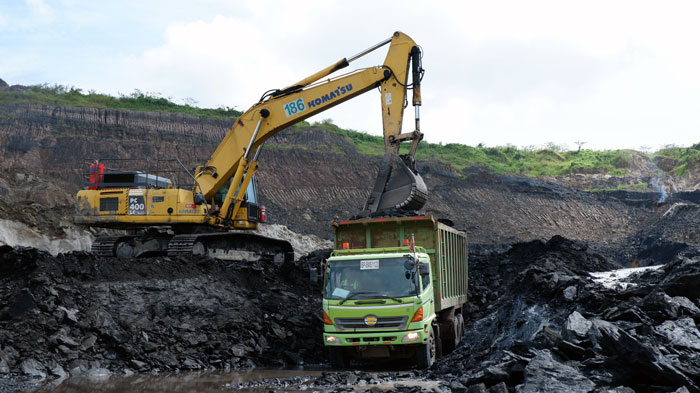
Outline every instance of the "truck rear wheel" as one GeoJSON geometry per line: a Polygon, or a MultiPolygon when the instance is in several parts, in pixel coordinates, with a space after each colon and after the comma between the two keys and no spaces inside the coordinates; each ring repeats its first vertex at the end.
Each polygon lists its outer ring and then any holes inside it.
{"type": "Polygon", "coordinates": [[[347,369],[349,365],[348,359],[343,352],[342,348],[329,347],[329,359],[332,369],[347,369]]]}
{"type": "Polygon", "coordinates": [[[457,345],[462,342],[464,331],[464,320],[462,314],[458,314],[454,317],[457,321],[457,338],[456,343],[457,345]]]}
{"type": "Polygon", "coordinates": [[[447,354],[452,352],[457,346],[461,340],[461,330],[460,325],[460,321],[461,315],[456,313],[453,317],[446,321],[442,327],[446,330],[442,344],[443,354],[447,354]]]}
{"type": "Polygon", "coordinates": [[[416,352],[416,364],[419,369],[427,369],[431,367],[434,362],[436,358],[436,338],[433,331],[432,327],[431,327],[428,341],[420,346],[416,352]]]}

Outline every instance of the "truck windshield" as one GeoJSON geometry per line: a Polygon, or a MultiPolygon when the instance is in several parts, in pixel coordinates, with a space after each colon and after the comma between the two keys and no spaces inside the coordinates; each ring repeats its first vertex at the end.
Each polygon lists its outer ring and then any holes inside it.
{"type": "Polygon", "coordinates": [[[346,299],[389,298],[397,298],[417,295],[416,269],[408,271],[404,266],[405,258],[387,258],[385,259],[366,259],[335,261],[330,263],[325,289],[327,298],[334,299],[346,299]]]}

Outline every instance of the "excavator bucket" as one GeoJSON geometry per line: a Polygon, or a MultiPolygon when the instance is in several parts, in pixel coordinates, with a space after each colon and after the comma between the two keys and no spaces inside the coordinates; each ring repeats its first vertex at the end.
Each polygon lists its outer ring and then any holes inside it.
{"type": "Polygon", "coordinates": [[[398,209],[406,211],[413,211],[418,210],[423,207],[427,199],[427,188],[422,178],[415,170],[414,165],[407,164],[404,159],[394,152],[387,152],[382,161],[380,167],[375,185],[369,197],[364,210],[373,213],[379,211],[394,209],[398,209]]]}

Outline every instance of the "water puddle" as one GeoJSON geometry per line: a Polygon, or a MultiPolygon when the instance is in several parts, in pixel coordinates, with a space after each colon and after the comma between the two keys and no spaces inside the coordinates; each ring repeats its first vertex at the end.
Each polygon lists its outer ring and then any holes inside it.
{"type": "MultiPolygon", "coordinates": [[[[440,386],[440,381],[429,381],[408,377],[403,373],[397,373],[396,378],[383,378],[378,381],[355,378],[355,385],[347,385],[343,382],[326,386],[315,386],[316,378],[323,374],[324,370],[288,370],[251,369],[247,370],[192,372],[149,374],[90,376],[81,376],[52,381],[32,390],[25,390],[25,392],[38,393],[90,393],[99,391],[105,393],[125,393],[196,392],[200,393],[215,392],[312,392],[322,390],[346,389],[393,391],[401,387],[418,387],[424,390],[431,390],[440,386]]],[[[346,381],[343,376],[340,381],[346,381]]]]}
{"type": "Polygon", "coordinates": [[[602,272],[593,272],[589,273],[594,279],[593,281],[597,282],[610,289],[614,289],[623,290],[636,285],[625,280],[633,274],[641,274],[650,270],[657,270],[663,267],[665,265],[655,265],[653,266],[620,269],[612,271],[602,272]]]}
{"type": "MultiPolygon", "coordinates": [[[[132,393],[191,392],[218,392],[227,391],[266,392],[275,387],[260,386],[255,388],[233,389],[238,385],[249,381],[266,379],[300,377],[307,376],[312,377],[321,375],[322,371],[306,370],[277,370],[252,369],[248,370],[224,371],[190,372],[150,374],[118,375],[95,377],[72,377],[55,381],[31,391],[33,393],[90,393],[98,391],[108,393],[132,393]]],[[[296,391],[287,388],[283,391],[296,391]]]]}

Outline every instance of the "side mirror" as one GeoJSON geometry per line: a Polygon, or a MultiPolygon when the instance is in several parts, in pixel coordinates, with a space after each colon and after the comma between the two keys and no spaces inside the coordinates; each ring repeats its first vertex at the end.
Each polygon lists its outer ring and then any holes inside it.
{"type": "Polygon", "coordinates": [[[430,264],[427,262],[420,262],[419,265],[419,271],[420,275],[425,276],[429,275],[430,273],[430,264]]]}
{"type": "Polygon", "coordinates": [[[199,206],[200,205],[201,205],[206,201],[203,195],[201,194],[195,194],[194,197],[194,204],[199,206]]]}
{"type": "Polygon", "coordinates": [[[409,257],[404,263],[404,267],[406,270],[411,271],[415,269],[415,260],[411,257],[409,257]]]}
{"type": "Polygon", "coordinates": [[[309,272],[309,279],[311,283],[316,283],[318,280],[318,269],[313,267],[310,267],[309,272]]]}

